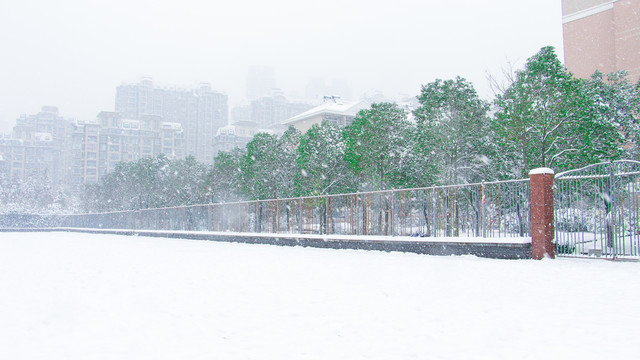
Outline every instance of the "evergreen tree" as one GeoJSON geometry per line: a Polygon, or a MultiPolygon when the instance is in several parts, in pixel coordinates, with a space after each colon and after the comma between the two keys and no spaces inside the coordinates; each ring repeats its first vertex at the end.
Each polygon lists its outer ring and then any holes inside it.
{"type": "Polygon", "coordinates": [[[167,203],[166,196],[167,186],[165,186],[166,173],[170,160],[162,154],[155,157],[148,157],[142,158],[137,161],[124,166],[124,192],[128,193],[123,205],[125,210],[132,209],[141,209],[162,207],[167,203]]]}
{"type": "Polygon", "coordinates": [[[502,177],[525,177],[529,170],[538,167],[550,167],[559,170],[575,167],[605,159],[616,158],[621,138],[615,128],[594,113],[593,101],[584,90],[580,81],[567,72],[558,59],[552,47],[545,47],[527,61],[524,69],[517,72],[515,81],[503,94],[498,96],[495,102],[497,109],[494,125],[500,146],[500,157],[497,163],[502,166],[502,177]]]}
{"type": "Polygon", "coordinates": [[[422,177],[416,178],[411,177],[417,172],[405,171],[415,166],[416,152],[414,137],[414,128],[407,118],[406,112],[395,104],[389,103],[373,103],[370,109],[360,110],[352,124],[344,129],[344,134],[346,143],[345,158],[349,166],[360,179],[360,189],[365,190],[375,190],[408,187],[415,186],[420,182],[422,177]]]}
{"type": "Polygon", "coordinates": [[[101,212],[106,211],[132,210],[161,207],[169,203],[169,188],[166,184],[167,176],[170,160],[163,155],[159,155],[155,157],[146,157],[133,162],[121,162],[115,165],[114,170],[102,177],[97,186],[87,186],[85,190],[85,206],[88,210],[101,212]]]}
{"type": "Polygon", "coordinates": [[[342,132],[338,125],[326,121],[319,125],[315,124],[301,137],[297,152],[297,161],[300,171],[296,176],[296,195],[315,195],[350,192],[355,190],[355,180],[353,174],[344,158],[346,147],[342,132]]]}
{"type": "Polygon", "coordinates": [[[176,206],[200,204],[206,203],[208,199],[206,198],[207,190],[205,185],[206,175],[208,171],[207,167],[203,164],[198,162],[193,156],[189,156],[184,159],[179,159],[170,161],[162,172],[162,190],[158,195],[161,199],[162,206],[176,206]]]}
{"type": "MultiPolygon", "coordinates": [[[[616,129],[621,138],[616,140],[623,143],[620,150],[626,158],[639,159],[640,153],[638,145],[640,140],[640,83],[633,84],[628,81],[626,71],[619,71],[607,75],[606,79],[602,72],[595,72],[590,79],[583,81],[583,89],[591,99],[593,106],[593,114],[600,117],[600,121],[611,126],[616,129]]],[[[608,158],[617,158],[619,154],[615,152],[608,158]]]]}
{"type": "Polygon", "coordinates": [[[28,177],[22,181],[11,181],[5,176],[0,176],[0,214],[57,214],[74,212],[78,206],[76,196],[70,193],[63,184],[53,184],[45,179],[28,177]]]}
{"type": "Polygon", "coordinates": [[[207,190],[207,194],[210,202],[216,203],[237,201],[242,199],[240,184],[240,179],[242,178],[241,161],[244,155],[244,150],[236,148],[230,152],[219,152],[215,158],[213,166],[207,175],[204,186],[207,190]]]}
{"type": "Polygon", "coordinates": [[[297,172],[296,151],[301,134],[296,128],[291,127],[280,137],[265,133],[258,133],[247,145],[247,151],[241,161],[241,187],[245,196],[251,199],[270,199],[294,196],[293,187],[294,178],[297,172]]]}
{"type": "Polygon", "coordinates": [[[439,182],[445,184],[455,184],[481,181],[486,175],[488,146],[493,140],[487,116],[488,104],[479,98],[472,84],[460,76],[452,80],[437,80],[422,87],[421,93],[418,97],[421,105],[414,113],[417,121],[418,137],[421,153],[426,158],[432,159],[439,175],[439,182]]]}

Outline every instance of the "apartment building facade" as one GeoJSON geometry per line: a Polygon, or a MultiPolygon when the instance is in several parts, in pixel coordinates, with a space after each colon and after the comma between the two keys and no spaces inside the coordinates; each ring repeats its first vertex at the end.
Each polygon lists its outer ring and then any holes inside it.
{"type": "Polygon", "coordinates": [[[640,0],[562,0],[562,6],[565,67],[579,78],[587,78],[597,70],[606,74],[620,70],[626,70],[629,74],[629,80],[634,82],[640,80],[640,0]]]}
{"type": "Polygon", "coordinates": [[[169,123],[180,124],[183,132],[184,150],[184,156],[192,155],[199,161],[208,164],[212,163],[215,152],[213,143],[217,130],[228,124],[228,95],[213,90],[209,84],[203,83],[194,89],[160,88],[156,87],[151,80],[147,78],[135,84],[124,84],[116,88],[115,112],[128,119],[140,120],[147,116],[159,116],[163,122],[169,123]]]}
{"type": "Polygon", "coordinates": [[[3,174],[8,180],[17,182],[23,181],[27,178],[36,178],[46,182],[60,183],[67,180],[72,159],[68,150],[72,148],[73,120],[64,118],[60,116],[56,107],[44,106],[39,113],[32,115],[22,115],[17,119],[11,135],[0,138],[0,156],[3,163],[2,168],[3,174]]]}
{"type": "Polygon", "coordinates": [[[0,137],[0,175],[13,182],[21,182],[29,178],[53,184],[63,184],[74,190],[80,190],[84,184],[97,182],[101,177],[114,170],[119,162],[135,161],[143,157],[154,156],[162,154],[170,158],[183,158],[185,154],[184,132],[181,124],[162,121],[159,116],[145,115],[138,119],[128,119],[115,112],[101,112],[94,121],[81,122],[59,116],[56,107],[43,107],[41,112],[35,115],[24,115],[18,118],[12,134],[0,137]]]}

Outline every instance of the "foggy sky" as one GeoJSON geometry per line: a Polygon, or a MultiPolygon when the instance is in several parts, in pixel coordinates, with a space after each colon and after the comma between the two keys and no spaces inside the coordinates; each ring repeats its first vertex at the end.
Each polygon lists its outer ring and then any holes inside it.
{"type": "Polygon", "coordinates": [[[0,2],[0,132],[9,132],[19,114],[35,114],[44,105],[59,106],[61,116],[87,120],[94,119],[99,111],[114,109],[115,87],[124,82],[136,82],[143,76],[149,76],[159,85],[175,85],[186,88],[208,81],[214,89],[228,93],[231,107],[243,99],[248,68],[253,65],[270,66],[275,69],[277,84],[289,98],[303,97],[306,84],[313,77],[345,79],[356,95],[373,89],[379,90],[390,97],[418,95],[421,86],[438,78],[445,79],[460,75],[473,82],[482,97],[489,98],[491,94],[486,80],[486,71],[497,73],[508,60],[520,66],[543,46],[553,45],[562,61],[561,1],[557,0],[522,1],[504,0],[471,1],[459,0],[454,2],[419,0],[330,0],[316,1],[282,0],[259,1],[255,0],[212,1],[120,0],[103,1],[83,0],[38,1],[23,0],[0,2]]]}

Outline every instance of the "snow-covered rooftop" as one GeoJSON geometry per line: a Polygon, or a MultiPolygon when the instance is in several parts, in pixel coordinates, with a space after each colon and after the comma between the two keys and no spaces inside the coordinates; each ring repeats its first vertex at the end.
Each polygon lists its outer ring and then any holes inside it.
{"type": "Polygon", "coordinates": [[[367,108],[370,104],[365,101],[349,102],[344,102],[339,99],[333,99],[335,100],[325,101],[320,105],[282,122],[282,124],[286,125],[295,123],[299,121],[314,117],[321,114],[333,114],[350,116],[354,116],[361,110],[367,108]]]}

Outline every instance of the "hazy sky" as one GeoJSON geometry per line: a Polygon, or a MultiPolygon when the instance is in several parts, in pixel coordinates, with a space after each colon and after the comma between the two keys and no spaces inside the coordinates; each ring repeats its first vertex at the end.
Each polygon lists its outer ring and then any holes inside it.
{"type": "Polygon", "coordinates": [[[150,76],[157,84],[190,87],[202,82],[210,82],[213,88],[228,93],[231,105],[243,100],[248,67],[254,65],[272,66],[275,70],[278,85],[289,97],[301,96],[310,77],[344,78],[356,95],[375,88],[391,98],[402,94],[417,95],[421,86],[438,78],[445,79],[460,75],[473,82],[482,96],[490,97],[485,72],[497,73],[508,60],[519,65],[545,45],[555,46],[562,61],[561,0],[516,1],[512,0],[457,1],[403,0],[388,1],[366,0],[272,0],[268,1],[248,0],[211,1],[181,0],[114,0],[104,1],[82,0],[6,0],[0,4],[0,132],[9,132],[19,114],[36,114],[43,105],[58,106],[62,116],[88,120],[94,118],[98,111],[114,109],[115,87],[124,82],[137,82],[141,76],[150,76]]]}

